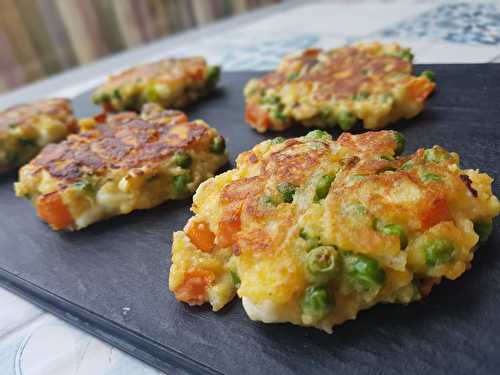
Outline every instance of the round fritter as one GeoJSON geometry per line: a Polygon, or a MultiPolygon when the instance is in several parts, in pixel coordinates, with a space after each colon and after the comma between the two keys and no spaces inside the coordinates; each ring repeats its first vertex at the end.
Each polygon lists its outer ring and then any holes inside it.
{"type": "Polygon", "coordinates": [[[409,49],[404,49],[396,44],[388,44],[370,43],[344,47],[330,50],[308,49],[297,55],[285,57],[277,70],[258,79],[250,80],[245,88],[247,122],[259,132],[270,130],[283,130],[297,122],[307,127],[314,126],[319,128],[338,126],[344,130],[349,130],[359,118],[367,129],[381,128],[401,118],[410,118],[418,114],[423,108],[425,100],[435,87],[434,76],[429,70],[419,77],[412,76],[412,55],[409,49]]]}
{"type": "Polygon", "coordinates": [[[0,173],[14,168],[26,163],[38,153],[42,147],[49,143],[57,142],[65,138],[68,134],[76,132],[78,128],[76,119],[73,115],[70,100],[55,98],[41,100],[31,103],[23,104],[12,107],[0,112],[0,173]]]}
{"type": "Polygon", "coordinates": [[[224,140],[216,131],[200,120],[190,122],[183,112],[171,110],[164,111],[152,104],[146,105],[141,116],[130,112],[107,116],[100,115],[93,119],[82,120],[80,124],[82,131],[59,144],[48,145],[33,161],[21,169],[19,181],[15,186],[16,194],[32,200],[40,217],[49,223],[55,229],[80,229],[96,221],[112,216],[129,212],[136,209],[153,207],[168,199],[184,198],[193,192],[202,181],[212,176],[215,171],[227,161],[227,153],[224,146],[224,140]]]}
{"type": "Polygon", "coordinates": [[[379,303],[407,303],[421,299],[442,278],[456,279],[470,266],[476,246],[487,239],[493,220],[500,210],[500,204],[491,191],[492,178],[475,170],[460,170],[458,156],[438,146],[400,157],[405,141],[401,134],[390,131],[370,132],[359,135],[344,133],[334,142],[326,132],[315,130],[304,137],[285,140],[279,138],[261,143],[238,157],[237,168],[209,180],[201,185],[195,195],[192,209],[195,213],[183,231],[174,234],[170,275],[170,288],[179,300],[192,304],[210,303],[216,311],[238,294],[250,318],[267,322],[289,322],[331,331],[332,326],[354,318],[359,311],[379,303]]]}
{"type": "Polygon", "coordinates": [[[215,86],[219,78],[220,70],[219,66],[208,66],[204,58],[198,57],[176,59],[171,58],[141,65],[128,69],[118,74],[110,76],[106,83],[97,88],[93,95],[93,99],[96,104],[101,104],[106,111],[118,111],[127,110],[140,111],[144,103],[153,102],[160,104],[165,108],[182,108],[208,94],[215,86]]]}

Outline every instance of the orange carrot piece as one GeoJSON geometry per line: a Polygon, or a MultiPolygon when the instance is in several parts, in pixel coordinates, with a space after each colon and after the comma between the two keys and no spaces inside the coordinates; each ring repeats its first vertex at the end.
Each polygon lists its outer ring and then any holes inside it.
{"type": "Polygon", "coordinates": [[[420,216],[421,225],[423,230],[425,230],[443,221],[449,220],[451,217],[446,199],[442,198],[438,198],[432,203],[431,207],[424,211],[420,216]]]}
{"type": "Polygon", "coordinates": [[[236,242],[235,234],[239,232],[241,228],[240,211],[234,212],[227,216],[224,216],[219,223],[217,235],[217,242],[220,247],[226,247],[230,246],[236,242]]]}
{"type": "Polygon", "coordinates": [[[268,113],[266,110],[253,103],[249,103],[246,107],[245,114],[245,120],[250,124],[255,125],[258,129],[262,129],[267,130],[271,125],[268,113]]]}
{"type": "Polygon", "coordinates": [[[173,291],[177,299],[177,300],[185,302],[191,305],[200,305],[207,301],[207,294],[208,288],[215,279],[215,275],[212,271],[201,269],[191,269],[186,272],[183,283],[173,291]]]}
{"type": "Polygon", "coordinates": [[[73,219],[69,211],[58,192],[54,192],[40,197],[37,200],[36,207],[38,216],[48,223],[54,230],[59,230],[67,228],[73,224],[73,219]]]}
{"type": "Polygon", "coordinates": [[[192,79],[196,81],[200,81],[204,79],[205,75],[205,70],[201,68],[199,68],[192,72],[191,75],[192,79]]]}
{"type": "Polygon", "coordinates": [[[107,119],[107,112],[101,112],[93,117],[96,122],[99,123],[105,123],[107,119]]]}
{"type": "Polygon", "coordinates": [[[214,247],[215,235],[211,232],[208,223],[201,221],[203,222],[189,222],[185,230],[186,234],[190,239],[193,244],[199,249],[205,252],[211,252],[214,247]]]}
{"type": "Polygon", "coordinates": [[[431,81],[424,77],[418,77],[413,79],[408,83],[407,87],[410,97],[416,101],[423,102],[434,89],[435,87],[435,83],[431,81]]]}

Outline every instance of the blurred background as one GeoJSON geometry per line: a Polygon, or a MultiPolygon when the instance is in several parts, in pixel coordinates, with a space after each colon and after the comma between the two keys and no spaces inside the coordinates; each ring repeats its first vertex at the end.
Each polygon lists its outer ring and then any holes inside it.
{"type": "Polygon", "coordinates": [[[159,38],[210,23],[219,19],[283,1],[284,0],[0,0],[0,93],[81,64],[87,63],[116,52],[144,44],[159,38]]]}

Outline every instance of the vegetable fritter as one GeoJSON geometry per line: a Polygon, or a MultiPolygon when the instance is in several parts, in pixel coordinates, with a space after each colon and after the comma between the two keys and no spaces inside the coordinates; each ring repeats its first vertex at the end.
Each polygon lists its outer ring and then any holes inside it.
{"type": "Polygon", "coordinates": [[[276,71],[257,79],[250,80],[244,90],[246,101],[246,121],[259,132],[270,130],[283,130],[296,123],[309,127],[325,128],[338,126],[345,131],[351,129],[359,119],[367,129],[379,129],[402,118],[412,118],[422,111],[426,98],[435,88],[435,75],[428,70],[417,77],[412,75],[412,64],[413,56],[409,49],[405,49],[396,44],[363,43],[330,50],[308,49],[299,54],[285,57],[276,71]]]}
{"type": "Polygon", "coordinates": [[[0,112],[0,174],[25,164],[38,154],[45,145],[60,141],[78,130],[77,121],[73,115],[70,100],[54,98],[41,100],[34,102],[15,106],[0,112]]]}
{"type": "Polygon", "coordinates": [[[140,111],[144,103],[151,102],[158,103],[165,108],[180,109],[185,107],[211,92],[215,87],[220,75],[220,66],[207,65],[205,59],[200,57],[176,59],[171,58],[141,65],[128,69],[118,74],[110,76],[104,84],[97,88],[93,95],[93,103],[102,105],[103,109],[111,112],[127,110],[140,111]]]}
{"type": "Polygon", "coordinates": [[[154,104],[146,104],[140,116],[131,112],[112,115],[102,115],[80,121],[81,133],[71,136],[64,142],[47,146],[38,157],[20,170],[19,182],[15,184],[16,195],[30,199],[35,206],[39,217],[56,230],[71,230],[80,229],[100,220],[139,209],[151,208],[170,199],[182,199],[192,194],[201,182],[212,176],[228,160],[223,137],[201,120],[189,121],[184,113],[172,110],[165,111],[154,104]]]}
{"type": "Polygon", "coordinates": [[[285,140],[280,137],[260,143],[251,150],[239,155],[236,168],[206,181],[197,190],[192,208],[194,214],[183,230],[174,234],[169,285],[178,300],[193,304],[209,303],[218,311],[237,294],[251,319],[266,322],[289,322],[299,325],[316,327],[331,332],[333,326],[356,317],[357,313],[378,303],[408,303],[419,300],[444,278],[455,279],[470,267],[475,248],[486,240],[491,230],[493,218],[499,214],[500,204],[491,189],[492,178],[478,171],[460,169],[458,155],[438,146],[428,149],[420,149],[411,155],[401,156],[405,141],[401,134],[391,131],[370,132],[359,135],[344,133],[334,142],[325,131],[315,130],[303,137],[285,140]]]}

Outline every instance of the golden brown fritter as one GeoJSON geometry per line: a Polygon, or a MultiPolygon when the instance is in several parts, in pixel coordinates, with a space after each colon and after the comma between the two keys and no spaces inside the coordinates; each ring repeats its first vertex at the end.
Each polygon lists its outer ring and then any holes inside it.
{"type": "Polygon", "coordinates": [[[443,278],[455,279],[470,267],[476,245],[485,241],[492,227],[492,219],[500,213],[500,204],[491,191],[492,178],[475,170],[460,170],[458,156],[438,146],[400,157],[404,144],[403,135],[390,131],[369,132],[359,135],[344,133],[334,142],[326,132],[315,130],[304,137],[263,142],[238,157],[236,168],[206,181],[198,189],[193,200],[194,215],[183,230],[174,234],[169,286],[178,300],[193,304],[210,303],[215,310],[220,309],[237,294],[251,319],[267,322],[289,322],[331,331],[332,326],[356,317],[357,313],[378,303],[408,303],[421,299],[443,278]]]}
{"type": "Polygon", "coordinates": [[[245,89],[247,122],[259,132],[270,130],[284,130],[296,122],[308,127],[332,127],[337,125],[344,130],[348,130],[361,118],[365,128],[372,129],[381,128],[401,118],[409,118],[415,116],[422,110],[426,98],[434,89],[434,75],[428,71],[419,77],[412,76],[412,53],[396,44],[370,43],[344,47],[330,50],[308,49],[297,55],[285,57],[277,70],[260,78],[249,81],[245,89]]]}
{"type": "Polygon", "coordinates": [[[59,144],[49,145],[29,164],[20,171],[20,178],[16,186],[16,194],[31,199],[37,208],[39,216],[57,229],[79,229],[101,219],[129,212],[136,209],[153,207],[169,199],[183,198],[191,194],[202,181],[211,176],[227,159],[223,138],[201,120],[189,121],[183,112],[169,110],[164,112],[153,105],[146,105],[141,116],[133,113],[125,113],[81,121],[82,132],[59,144]],[[57,194],[57,204],[51,204],[56,198],[57,194]],[[46,196],[51,197],[47,203],[46,196]]]}
{"type": "Polygon", "coordinates": [[[65,99],[45,99],[34,102],[15,106],[7,109],[0,113],[0,172],[8,171],[26,163],[32,158],[46,145],[50,143],[57,142],[65,138],[68,134],[76,132],[78,128],[76,119],[73,115],[70,101],[65,99]]]}
{"type": "Polygon", "coordinates": [[[220,70],[219,66],[208,66],[204,58],[198,57],[176,59],[171,58],[141,65],[128,69],[118,74],[110,76],[107,81],[96,90],[93,95],[94,102],[103,106],[106,111],[120,111],[127,110],[140,111],[144,103],[151,102],[157,103],[166,108],[173,108],[180,109],[206,95],[213,90],[219,78],[220,70]]]}

